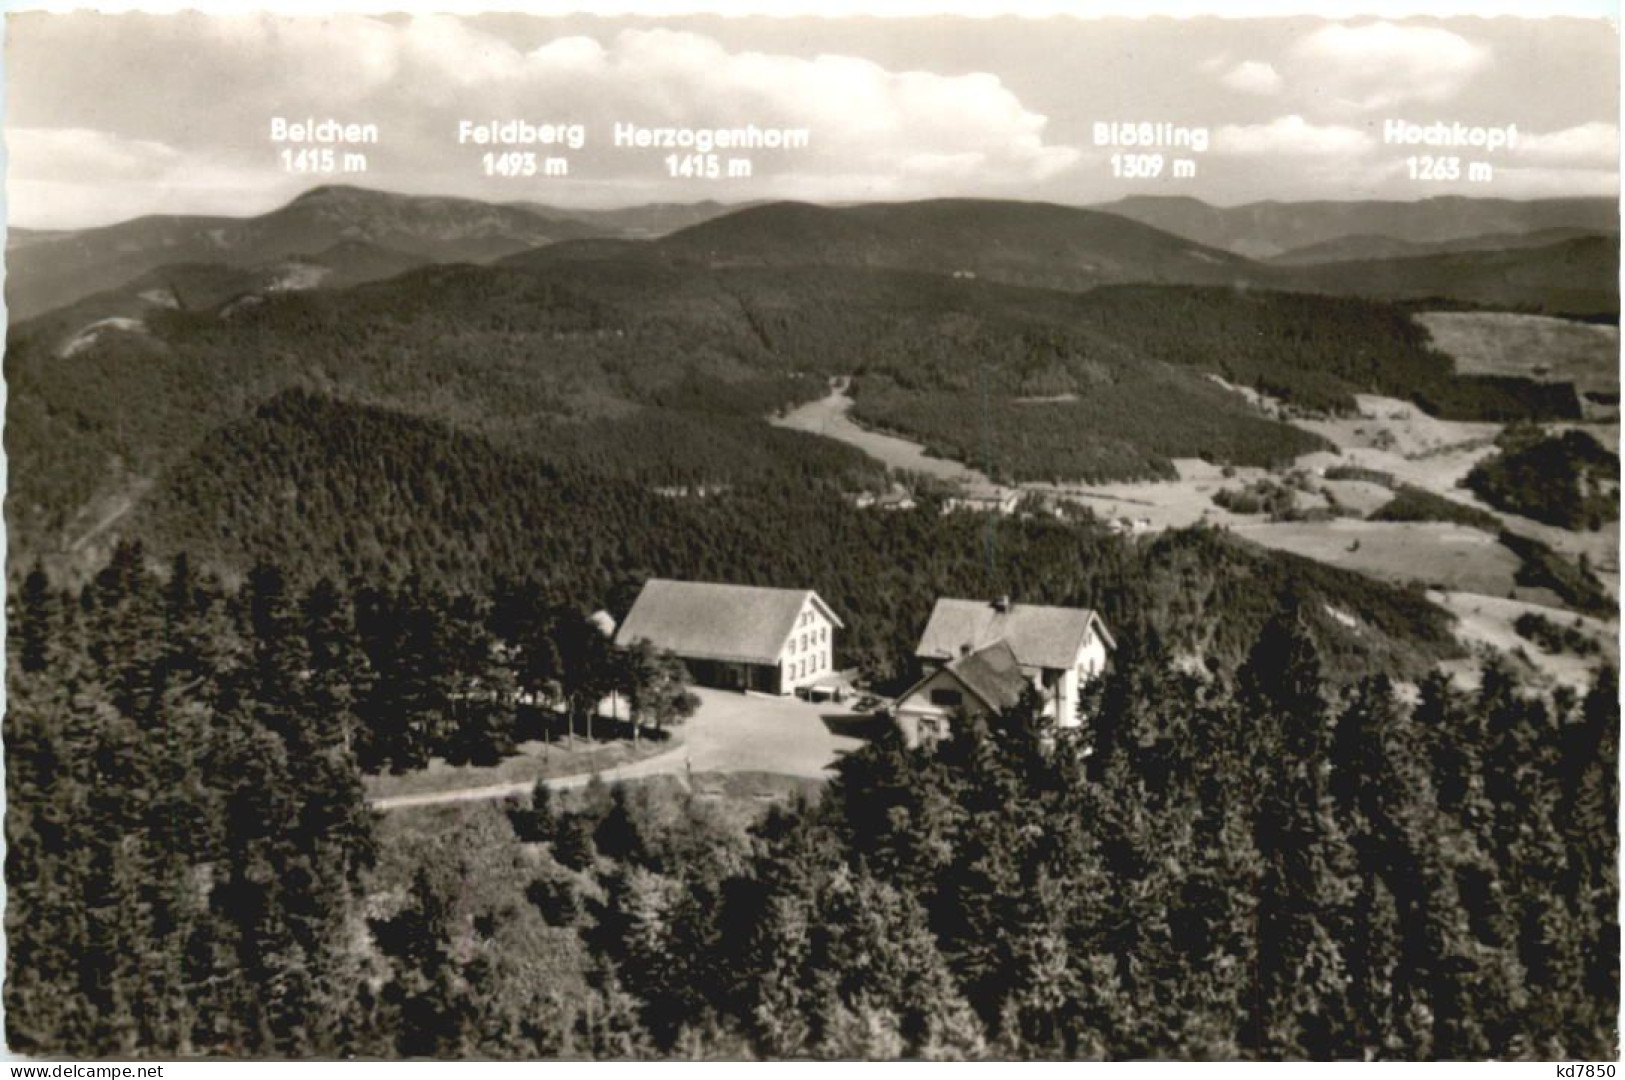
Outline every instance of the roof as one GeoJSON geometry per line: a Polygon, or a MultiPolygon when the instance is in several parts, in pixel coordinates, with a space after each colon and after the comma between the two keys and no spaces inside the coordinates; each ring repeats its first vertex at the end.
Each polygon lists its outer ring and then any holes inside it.
{"type": "Polygon", "coordinates": [[[960,657],[943,668],[929,673],[900,697],[899,702],[905,701],[933,679],[945,673],[951,674],[968,691],[993,711],[1001,712],[1016,705],[1026,690],[1032,685],[1022,671],[1022,666],[1008,643],[999,641],[973,653],[960,657]]]}
{"type": "Polygon", "coordinates": [[[844,624],[813,591],[655,579],[649,579],[616,635],[616,645],[629,646],[645,639],[658,648],[668,650],[680,656],[724,662],[775,664],[808,599],[838,628],[844,624]]]}
{"type": "Polygon", "coordinates": [[[1003,610],[991,602],[960,599],[938,599],[916,650],[917,658],[949,661],[962,656],[967,650],[978,651],[998,641],[1006,641],[1022,666],[1061,669],[1073,666],[1092,626],[1111,648],[1116,646],[1094,609],[1014,604],[1003,610]]]}
{"type": "Polygon", "coordinates": [[[994,710],[1008,709],[1019,702],[1024,691],[1031,685],[1022,672],[1019,660],[1007,642],[1001,641],[963,657],[947,665],[947,670],[951,672],[971,691],[994,710]]]}

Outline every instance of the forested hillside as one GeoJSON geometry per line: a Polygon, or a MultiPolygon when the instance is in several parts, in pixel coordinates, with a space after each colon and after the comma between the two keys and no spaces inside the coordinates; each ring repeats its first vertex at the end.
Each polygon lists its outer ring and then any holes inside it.
{"type": "MultiPolygon", "coordinates": [[[[718,917],[724,963],[715,1008],[771,1054],[970,1056],[1379,1059],[1611,1056],[1617,1051],[1616,684],[1608,674],[1585,700],[1528,698],[1503,671],[1487,670],[1481,693],[1466,699],[1435,678],[1407,708],[1380,677],[1341,697],[1327,695],[1316,654],[1286,618],[1263,632],[1232,684],[1204,689],[1171,675],[1153,644],[1125,650],[1103,691],[1087,765],[1044,751],[1039,727],[1022,710],[967,730],[933,752],[880,744],[849,760],[824,801],[766,825],[751,884],[718,917]]],[[[625,985],[653,1020],[681,1013],[656,958],[685,954],[680,902],[669,907],[672,928],[627,950],[625,985]]],[[[714,985],[701,974],[676,985],[714,985]]]]}
{"type": "Polygon", "coordinates": [[[810,266],[900,269],[1076,292],[1116,284],[1208,285],[1375,298],[1425,298],[1559,314],[1618,317],[1618,217],[1607,200],[1549,200],[1531,203],[1470,199],[1390,203],[1267,204],[1219,209],[1188,198],[1129,198],[1097,210],[1042,203],[956,199],[827,207],[777,202],[718,217],[648,244],[609,239],[566,242],[521,258],[543,261],[641,260],[657,264],[716,268],[810,266]],[[1380,228],[1405,241],[1484,238],[1483,242],[1360,253],[1357,245],[1339,260],[1257,262],[1247,256],[1271,256],[1318,239],[1334,242],[1380,228]],[[1551,231],[1542,243],[1525,241],[1525,233],[1541,233],[1550,224],[1576,227],[1551,231]],[[1274,233],[1287,242],[1281,248],[1267,238],[1274,233]],[[1515,234],[1496,243],[1495,232],[1515,234]]]}
{"type": "Polygon", "coordinates": [[[968,275],[1003,283],[1076,291],[1129,280],[1203,284],[1257,281],[1255,264],[1225,252],[1211,249],[1115,215],[1053,204],[969,199],[944,199],[899,203],[877,203],[835,208],[798,203],[777,203],[750,208],[696,225],[650,244],[627,247],[644,258],[722,267],[847,266],[968,275]]]}
{"type": "Polygon", "coordinates": [[[758,472],[750,446],[764,444],[773,460],[830,454],[768,432],[763,416],[823,393],[827,376],[856,375],[860,417],[981,463],[988,445],[1001,449],[994,469],[1011,477],[1114,479],[1166,475],[1173,455],[1245,463],[1276,463],[1323,444],[1213,386],[1209,373],[1269,392],[1308,410],[1346,410],[1360,390],[1410,397],[1453,417],[1550,418],[1577,412],[1571,387],[1458,376],[1399,309],[1364,301],[1179,288],[1127,287],[1075,295],[894,272],[807,268],[717,271],[604,261],[563,265],[520,261],[501,268],[431,267],[349,290],[264,295],[256,304],[153,312],[138,329],[106,328],[64,356],[59,345],[70,328],[57,316],[17,325],[5,362],[10,392],[6,440],[15,467],[7,517],[25,550],[57,550],[107,536],[103,524],[211,431],[291,386],[329,391],[441,422],[546,460],[589,457],[659,483],[692,479],[724,484],[758,472]],[[1038,409],[1018,403],[1027,396],[1062,399],[1038,409]],[[986,402],[986,420],[972,428],[965,419],[986,402]]]}
{"type": "Polygon", "coordinates": [[[1258,204],[1220,209],[1193,199],[1139,197],[1091,210],[1047,203],[962,199],[824,207],[798,203],[772,203],[720,216],[650,243],[595,240],[559,244],[532,256],[539,260],[639,259],[659,264],[718,268],[808,266],[901,269],[1077,292],[1113,284],[1155,283],[1272,289],[1362,297],[1429,297],[1547,312],[1617,316],[1618,211],[1603,199],[1524,201],[1439,198],[1411,203],[1258,204]],[[1377,253],[1309,264],[1252,261],[1303,245],[1372,231],[1405,239],[1455,240],[1500,232],[1517,234],[1509,242],[1377,253]],[[1522,242],[1522,234],[1571,225],[1540,244],[1522,242]]]}
{"type": "MultiPolygon", "coordinates": [[[[633,320],[566,286],[518,273],[461,267],[425,269],[394,281],[343,292],[279,295],[231,312],[164,312],[149,318],[148,333],[105,333],[89,348],[62,358],[51,353],[53,335],[32,323],[18,328],[6,364],[12,390],[6,447],[19,467],[7,507],[21,535],[71,540],[73,516],[98,497],[125,490],[134,480],[151,480],[217,426],[243,417],[259,404],[292,385],[333,388],[540,452],[561,438],[552,429],[560,421],[622,418],[664,400],[704,404],[700,412],[756,417],[820,391],[821,383],[796,379],[740,325],[675,326],[657,315],[633,320]]],[[[695,456],[640,457],[655,472],[674,460],[674,472],[693,471],[712,455],[702,447],[695,456]]],[[[670,433],[687,428],[702,442],[716,442],[714,435],[676,415],[661,426],[670,433]]]]}
{"type": "MultiPolygon", "coordinates": [[[[939,513],[930,501],[911,514],[878,514],[852,508],[834,481],[812,474],[818,458],[757,456],[759,475],[706,497],[668,497],[586,462],[548,465],[434,424],[298,392],[279,397],[248,420],[219,430],[148,495],[125,529],[160,560],[180,552],[236,578],[259,560],[281,563],[296,581],[333,576],[373,583],[415,575],[443,587],[486,592],[502,580],[529,580],[584,608],[609,606],[618,617],[644,579],[651,576],[814,588],[850,623],[835,657],[889,682],[906,676],[915,638],[937,596],[1017,596],[1030,602],[1084,603],[1114,618],[1150,618],[1182,649],[1217,663],[1233,662],[1285,594],[1312,595],[1359,620],[1354,630],[1321,612],[1316,630],[1345,675],[1377,670],[1410,670],[1455,650],[1445,615],[1421,597],[1304,560],[1258,550],[1211,531],[1175,532],[1138,545],[1086,526],[1039,520],[986,521],[939,513]]],[[[813,437],[781,432],[791,446],[813,437]]]]}
{"type": "MultiPolygon", "coordinates": [[[[1618,676],[1595,656],[1590,692],[1520,682],[1522,662],[1487,662],[1458,690],[1470,631],[1424,593],[1196,527],[1120,536],[1076,504],[1052,516],[1032,494],[1014,514],[945,513],[942,484],[895,475],[846,443],[767,422],[848,382],[854,417],[1009,480],[1165,478],[1178,457],[1267,467],[1334,446],[1279,414],[1351,415],[1359,393],[1402,398],[1449,419],[1544,422],[1580,415],[1573,385],[1459,374],[1400,304],[1260,289],[1259,265],[1107,214],[1023,204],[752,208],[647,244],[603,239],[525,251],[496,265],[406,265],[452,257],[484,258],[596,230],[540,210],[324,189],[260,220],[133,223],[102,236],[24,238],[46,274],[92,281],[148,260],[106,258],[123,241],[230,249],[223,263],[175,265],[12,327],[7,355],[6,1039],[15,1052],[45,1056],[650,1058],[1608,1058],[1618,1054],[1618,676]],[[696,705],[676,656],[611,647],[598,613],[620,621],[651,576],[816,590],[843,622],[832,657],[866,695],[897,695],[919,678],[913,649],[939,597],[1094,608],[1117,638],[1105,679],[1089,688],[1079,728],[1051,729],[1035,698],[910,750],[884,718],[780,701],[774,715],[861,748],[787,778],[691,761],[643,784],[429,808],[368,809],[364,785],[483,771],[526,784],[558,763],[550,737],[601,724],[658,740],[696,705]],[[289,289],[259,259],[312,249],[371,281],[349,288],[289,289]],[[911,486],[909,509],[859,509],[853,493],[911,486]],[[310,246],[359,219],[355,245],[310,246]],[[607,696],[633,716],[598,719],[607,696]]],[[[1538,437],[1518,426],[1469,481],[1499,506],[1576,526],[1617,514],[1617,459],[1588,436],[1538,437]]],[[[1618,615],[1598,576],[1540,541],[1506,531],[1518,585],[1546,589],[1578,612],[1618,615]]],[[[1498,521],[1398,479],[1398,460],[1369,509],[1380,520],[1498,521]]],[[[1529,638],[1575,647],[1552,627],[1519,620],[1529,638]]],[[[687,213],[651,207],[650,229],[687,213]]]]}
{"type": "Polygon", "coordinates": [[[1613,233],[1566,240],[1543,246],[1317,264],[1296,269],[1304,288],[1392,299],[1439,297],[1494,308],[1596,318],[1618,317],[1619,234],[1613,233]]]}
{"type": "MultiPolygon", "coordinates": [[[[1587,697],[1532,695],[1496,666],[1470,698],[1434,677],[1404,706],[1383,677],[1339,691],[1292,604],[1254,633],[1240,664],[1180,675],[1152,628],[1125,617],[1113,672],[1091,704],[1090,756],[1042,727],[1031,704],[911,752],[889,734],[847,759],[824,797],[774,813],[749,832],[698,798],[657,786],[471,808],[424,821],[367,814],[357,765],[387,731],[407,755],[437,731],[502,737],[487,635],[517,632],[521,665],[535,639],[488,601],[391,590],[352,597],[324,582],[302,591],[265,565],[232,592],[180,561],[159,577],[128,547],[77,597],[33,575],[8,607],[7,1042],[22,1053],[99,1055],[628,1057],[1605,1058],[1617,1052],[1617,687],[1609,671],[1587,697]]],[[[580,669],[580,652],[565,649],[550,678],[580,669]]]]}
{"type": "Polygon", "coordinates": [[[1378,234],[1359,234],[1345,235],[1291,249],[1268,260],[1275,265],[1308,265],[1324,263],[1395,259],[1478,251],[1509,251],[1527,248],[1536,248],[1587,237],[1614,235],[1617,244],[1617,221],[1598,228],[1560,227],[1542,228],[1527,232],[1497,232],[1440,240],[1418,240],[1378,234]]]}

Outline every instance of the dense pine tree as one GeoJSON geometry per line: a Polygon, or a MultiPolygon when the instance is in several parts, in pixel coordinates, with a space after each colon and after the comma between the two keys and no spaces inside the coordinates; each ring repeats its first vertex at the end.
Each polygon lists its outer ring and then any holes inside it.
{"type": "Polygon", "coordinates": [[[1216,660],[1202,673],[1176,661],[1153,622],[1129,627],[1075,734],[1056,729],[1034,701],[956,726],[952,738],[911,750],[891,731],[845,758],[823,795],[772,811],[747,833],[696,795],[598,784],[482,816],[480,832],[383,839],[361,793],[362,766],[406,768],[431,756],[485,760],[518,731],[521,689],[564,710],[618,688],[649,718],[678,684],[669,658],[618,659],[580,605],[519,586],[487,599],[414,582],[297,587],[273,565],[257,566],[234,591],[180,558],[159,574],[127,546],[73,598],[31,574],[12,597],[8,694],[8,1038],[22,1052],[284,1055],[1129,1057],[1444,1058],[1609,1057],[1617,1002],[1617,677],[1605,670],[1587,694],[1536,691],[1504,664],[1488,664],[1472,694],[1426,678],[1409,705],[1387,678],[1335,681],[1308,617],[1289,605],[1259,633],[1233,673],[1216,660]]]}

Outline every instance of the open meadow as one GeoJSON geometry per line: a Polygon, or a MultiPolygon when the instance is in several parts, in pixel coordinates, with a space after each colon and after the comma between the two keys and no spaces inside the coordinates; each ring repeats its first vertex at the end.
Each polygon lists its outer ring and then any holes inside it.
{"type": "Polygon", "coordinates": [[[1339,519],[1313,522],[1261,522],[1236,526],[1236,534],[1274,549],[1292,552],[1326,564],[1353,570],[1397,584],[1422,583],[1430,587],[1493,596],[1506,596],[1514,590],[1518,559],[1491,536],[1473,528],[1443,523],[1379,522],[1339,519]]]}
{"type": "Polygon", "coordinates": [[[1617,416],[1619,387],[1619,327],[1533,315],[1504,312],[1425,312],[1415,317],[1431,334],[1435,346],[1453,358],[1459,373],[1533,378],[1543,381],[1573,383],[1585,402],[1588,417],[1617,416]]]}

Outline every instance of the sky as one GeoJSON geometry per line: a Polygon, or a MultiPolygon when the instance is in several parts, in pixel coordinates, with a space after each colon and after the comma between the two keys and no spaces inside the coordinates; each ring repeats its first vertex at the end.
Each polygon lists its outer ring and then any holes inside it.
{"type": "Polygon", "coordinates": [[[1443,193],[1525,197],[1618,194],[1618,23],[1600,18],[993,18],[631,17],[488,15],[230,16],[27,12],[7,17],[5,51],[7,214],[12,226],[63,228],[104,224],[147,213],[259,214],[324,181],[401,191],[588,208],[665,201],[791,199],[832,202],[963,196],[1039,199],[1083,206],[1137,193],[1190,195],[1224,205],[1267,199],[1414,199],[1443,193]],[[615,123],[678,128],[806,128],[806,148],[720,155],[750,158],[750,178],[672,178],[667,158],[675,148],[618,149],[610,144],[615,123]],[[458,145],[458,122],[505,120],[585,125],[584,148],[511,147],[568,159],[568,176],[487,176],[483,154],[506,147],[458,145]],[[292,173],[268,134],[276,116],[376,124],[380,138],[351,173],[292,173]],[[1125,177],[1133,147],[1096,145],[1098,122],[1154,123],[1208,131],[1206,152],[1165,149],[1160,176],[1125,177]],[[1495,152],[1384,145],[1387,120],[1517,129],[1517,147],[1495,152]],[[1414,179],[1409,157],[1432,153],[1462,158],[1461,180],[1414,179]],[[1469,161],[1489,164],[1490,179],[1467,180],[1469,161]],[[1195,175],[1172,176],[1176,157],[1195,175]]]}

